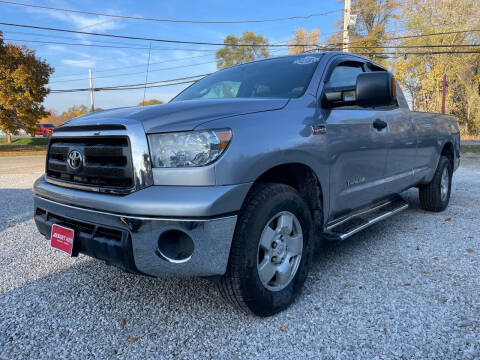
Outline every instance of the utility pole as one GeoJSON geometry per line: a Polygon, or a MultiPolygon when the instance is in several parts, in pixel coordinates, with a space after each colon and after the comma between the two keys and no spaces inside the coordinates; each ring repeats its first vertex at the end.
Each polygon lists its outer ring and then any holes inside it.
{"type": "Polygon", "coordinates": [[[343,50],[344,52],[348,52],[349,34],[348,32],[350,20],[351,4],[351,0],[345,0],[344,18],[343,27],[343,50]]]}
{"type": "Polygon", "coordinates": [[[443,77],[442,86],[442,98],[441,113],[444,114],[445,112],[446,93],[447,86],[447,82],[446,73],[443,77]]]}
{"type": "Polygon", "coordinates": [[[89,69],[89,74],[90,92],[90,96],[91,108],[91,112],[94,112],[94,92],[93,88],[92,73],[92,69],[89,69]]]}
{"type": "Polygon", "coordinates": [[[151,51],[151,43],[150,41],[148,57],[147,68],[146,76],[145,81],[144,91],[143,96],[143,101],[141,102],[145,102],[146,91],[148,79],[149,67],[151,51]]]}

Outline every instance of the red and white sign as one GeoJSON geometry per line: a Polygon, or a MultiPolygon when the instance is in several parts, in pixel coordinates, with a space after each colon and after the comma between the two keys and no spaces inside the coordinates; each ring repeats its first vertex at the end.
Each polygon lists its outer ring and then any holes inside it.
{"type": "Polygon", "coordinates": [[[74,230],[59,225],[53,224],[51,231],[51,241],[50,243],[52,247],[68,254],[71,256],[72,255],[74,235],[74,230]]]}

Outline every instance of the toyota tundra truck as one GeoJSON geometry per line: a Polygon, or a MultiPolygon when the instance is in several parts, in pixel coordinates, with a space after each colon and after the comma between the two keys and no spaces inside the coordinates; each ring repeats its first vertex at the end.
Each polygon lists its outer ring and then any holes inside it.
{"type": "Polygon", "coordinates": [[[49,141],[45,173],[34,184],[34,218],[39,231],[50,241],[50,246],[71,256],[85,254],[134,273],[152,276],[194,276],[212,279],[225,299],[236,307],[259,316],[269,316],[286,308],[298,294],[307,276],[315,248],[327,241],[341,241],[379,221],[406,209],[409,204],[399,195],[408,188],[417,187],[423,210],[437,212],[444,210],[449,202],[453,172],[459,167],[459,128],[453,116],[410,111],[407,101],[391,73],[372,61],[349,53],[325,52],[271,58],[235,66],[214,73],[195,82],[165,105],[121,108],[92,113],[74,119],[55,129],[49,141]]]}

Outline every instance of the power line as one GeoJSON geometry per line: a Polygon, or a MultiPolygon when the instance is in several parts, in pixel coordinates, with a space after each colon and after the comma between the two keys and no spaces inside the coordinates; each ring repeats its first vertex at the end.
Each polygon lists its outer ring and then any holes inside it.
{"type": "MultiPolygon", "coordinates": [[[[21,35],[34,36],[36,37],[41,36],[42,38],[46,37],[51,38],[71,40],[80,40],[81,38],[77,36],[78,37],[71,37],[63,36],[48,34],[43,34],[32,32],[15,31],[9,30],[4,30],[3,33],[4,37],[7,34],[17,34],[21,35]]],[[[86,41],[88,41],[93,43],[120,45],[131,46],[136,44],[129,42],[108,41],[96,40],[90,40],[90,39],[86,41]]],[[[38,39],[30,39],[36,41],[41,39],[36,38],[38,39]]],[[[25,41],[31,41],[29,40],[23,40],[25,41]]]]}
{"type": "Polygon", "coordinates": [[[135,90],[147,88],[147,89],[152,88],[158,88],[163,87],[174,86],[184,84],[194,83],[200,79],[196,79],[196,80],[185,81],[173,83],[163,84],[159,85],[155,85],[143,87],[143,86],[139,87],[135,87],[115,88],[110,88],[99,90],[100,91],[118,91],[131,90],[135,90]]]}
{"type": "MultiPolygon", "coordinates": [[[[480,46],[480,44],[448,44],[442,45],[436,44],[438,45],[380,45],[372,46],[374,45],[360,46],[348,46],[351,48],[367,49],[368,48],[390,48],[394,49],[399,48],[430,48],[453,47],[473,47],[480,46]]],[[[105,45],[74,43],[59,42],[23,39],[19,39],[3,38],[7,41],[30,42],[49,44],[54,44],[74,46],[100,47],[103,48],[121,48],[138,49],[142,50],[149,49],[149,47],[111,46],[105,45]]],[[[204,51],[213,52],[217,50],[203,49],[196,49],[186,48],[186,50],[193,51],[204,51]]],[[[180,48],[152,48],[152,50],[177,50],[180,48]]],[[[332,48],[337,44],[328,44],[327,42],[326,46],[332,48]]],[[[362,40],[355,42],[351,42],[348,44],[352,44],[368,40],[362,40]]],[[[197,57],[210,56],[210,54],[206,55],[202,55],[197,57]]],[[[429,35],[420,35],[423,36],[431,36],[429,35]]],[[[275,45],[281,45],[280,43],[275,45]]],[[[185,49],[184,47],[179,49],[185,49]]],[[[311,46],[316,46],[314,45],[308,45],[311,46]]],[[[193,57],[189,57],[189,59],[193,57]]]]}
{"type": "Polygon", "coordinates": [[[118,46],[108,45],[90,44],[76,43],[64,42],[48,41],[40,40],[18,39],[8,38],[4,38],[4,40],[8,41],[29,42],[47,44],[54,44],[63,45],[74,46],[95,47],[106,48],[133,49],[148,49],[148,47],[143,47],[135,46],[137,47],[129,46],[118,46]]]}
{"type": "MultiPolygon", "coordinates": [[[[126,49],[131,49],[148,50],[148,47],[123,46],[103,45],[91,44],[75,43],[59,42],[38,40],[18,39],[4,38],[4,40],[11,41],[26,42],[30,42],[46,44],[64,45],[73,46],[96,47],[103,48],[126,49]]],[[[152,47],[152,50],[159,51],[183,50],[187,51],[198,52],[214,52],[217,50],[207,49],[200,49],[180,47],[174,48],[160,47],[162,48],[156,47],[152,47]]]]}
{"type": "MultiPolygon", "coordinates": [[[[10,34],[14,34],[31,36],[35,36],[37,37],[41,35],[37,32],[27,32],[23,31],[7,30],[3,30],[3,35],[10,34]]],[[[53,34],[46,35],[42,34],[41,36],[43,37],[54,38],[72,40],[79,40],[79,37],[70,37],[55,35],[51,35],[53,34]]],[[[121,43],[109,41],[108,42],[104,42],[100,40],[91,40],[93,41],[101,43],[118,44],[125,44],[130,45],[130,43],[121,43]]],[[[33,39],[36,40],[38,39],[33,39]]]]}
{"type": "MultiPolygon", "coordinates": [[[[151,73],[155,72],[174,69],[184,68],[189,67],[216,63],[216,61],[209,61],[207,62],[202,62],[198,63],[181,65],[151,70],[147,71],[151,73]]],[[[99,76],[93,77],[93,79],[109,78],[114,77],[119,77],[135,75],[144,74],[146,73],[146,71],[142,71],[140,72],[135,72],[118,74],[99,76]]],[[[74,81],[85,80],[85,76],[80,78],[70,79],[66,80],[62,80],[50,82],[50,84],[68,82],[74,81]]]]}
{"type": "MultiPolygon", "coordinates": [[[[36,26],[32,25],[18,24],[0,22],[0,25],[8,26],[29,28],[42,30],[62,32],[73,33],[86,35],[108,37],[157,42],[166,43],[184,44],[195,45],[228,46],[228,44],[223,43],[196,41],[160,39],[154,38],[148,38],[132,36],[101,33],[96,33],[58,28],[36,26]]],[[[409,38],[414,38],[436,36],[459,33],[476,32],[480,32],[480,29],[468,29],[464,30],[460,30],[423,34],[409,35],[387,38],[384,40],[397,40],[409,38]]],[[[264,47],[305,47],[312,46],[312,44],[271,44],[268,43],[264,44],[236,44],[232,46],[243,47],[255,46],[264,47]]],[[[348,45],[358,43],[366,40],[359,39],[356,41],[350,41],[348,45]]],[[[327,44],[330,45],[343,45],[340,43],[336,44],[327,44]]],[[[203,50],[196,50],[199,51],[210,51],[205,49],[203,50]]]]}
{"type": "MultiPolygon", "coordinates": [[[[168,43],[199,45],[222,46],[229,45],[224,43],[207,42],[199,41],[177,40],[150,38],[131,36],[89,32],[74,30],[57,28],[36,26],[32,25],[19,24],[0,22],[0,25],[15,27],[19,27],[35,29],[42,30],[62,32],[96,36],[119,38],[134,40],[151,41],[155,42],[168,43]]],[[[311,46],[311,44],[270,44],[236,44],[233,46],[242,47],[256,46],[271,47],[290,47],[303,46],[301,47],[311,46]]]]}
{"type": "Polygon", "coordinates": [[[453,34],[461,33],[476,32],[480,32],[480,29],[469,29],[465,30],[457,30],[441,32],[433,33],[421,34],[411,35],[407,35],[389,38],[385,39],[388,40],[397,40],[411,38],[425,37],[434,36],[446,35],[453,34]]]}
{"type": "MultiPolygon", "coordinates": [[[[461,33],[480,32],[480,29],[467,29],[465,30],[457,30],[441,32],[423,34],[407,35],[401,35],[401,36],[386,38],[382,40],[386,40],[384,41],[399,40],[413,38],[420,38],[433,36],[437,36],[455,34],[461,33]]],[[[368,41],[368,39],[354,39],[357,41],[352,41],[348,44],[362,43],[360,42],[368,41]]]]}
{"type": "Polygon", "coordinates": [[[126,87],[139,86],[143,87],[145,84],[149,85],[161,83],[178,81],[181,80],[188,80],[192,79],[206,76],[212,74],[210,73],[206,73],[204,74],[200,74],[177,78],[164,80],[155,81],[146,83],[139,83],[123,85],[110,86],[102,87],[103,88],[122,88],[126,87]]]}
{"type": "MultiPolygon", "coordinates": [[[[172,79],[158,81],[145,83],[141,83],[121,85],[104,87],[99,87],[92,89],[95,91],[107,90],[118,89],[122,89],[126,88],[130,89],[134,87],[138,87],[139,89],[143,89],[145,85],[149,85],[169,82],[173,82],[183,80],[187,80],[196,79],[192,81],[196,81],[200,78],[211,74],[209,73],[205,74],[200,74],[191,76],[172,79]]],[[[78,88],[76,89],[53,89],[49,91],[52,93],[67,92],[90,91],[90,88],[78,88]]]]}
{"type": "Polygon", "coordinates": [[[381,48],[390,49],[412,49],[435,48],[449,48],[447,47],[453,48],[476,47],[480,47],[480,44],[447,44],[445,45],[386,45],[364,46],[349,46],[349,48],[354,49],[383,49],[381,48]]]}
{"type": "Polygon", "coordinates": [[[230,24],[253,23],[273,22],[304,19],[308,19],[314,17],[324,16],[342,11],[341,9],[334,10],[320,13],[316,13],[300,16],[294,16],[281,18],[246,20],[192,20],[170,19],[151,18],[127,15],[110,14],[87,11],[52,7],[10,1],[0,0],[0,3],[35,8],[57,11],[91,15],[115,18],[124,19],[148,21],[160,22],[179,23],[206,24],[230,24]]]}
{"type": "MultiPolygon", "coordinates": [[[[464,24],[460,24],[457,22],[453,22],[455,23],[434,24],[429,24],[425,26],[432,27],[452,26],[457,25],[466,25],[464,24]]],[[[343,31],[342,29],[338,29],[337,31],[329,32],[320,34],[323,36],[328,35],[337,34],[341,35],[343,31]]],[[[420,35],[421,36],[425,36],[442,35],[447,33],[431,33],[433,34],[428,34],[420,35]]],[[[408,21],[406,20],[398,19],[394,20],[399,23],[405,23],[408,21]]],[[[396,32],[398,32],[394,30],[389,30],[391,31],[385,31],[384,34],[392,34],[396,32]]],[[[480,29],[478,30],[462,30],[459,32],[480,31],[480,29]]],[[[388,38],[384,40],[395,40],[399,38],[397,38],[388,38]]],[[[411,37],[408,35],[404,37],[403,38],[411,37]]],[[[363,41],[365,40],[360,40],[363,41]]],[[[350,44],[352,43],[351,41],[350,44]]]]}
{"type": "MultiPolygon", "coordinates": [[[[185,81],[173,83],[164,84],[160,85],[146,86],[133,87],[117,88],[94,88],[93,91],[117,91],[138,90],[142,90],[146,88],[148,89],[151,88],[158,88],[163,87],[174,86],[183,84],[187,84],[196,82],[198,80],[191,80],[189,81],[185,81]]],[[[73,90],[58,91],[50,92],[54,94],[62,93],[66,93],[81,92],[90,91],[90,89],[71,89],[73,90]]]]}
{"type": "MultiPolygon", "coordinates": [[[[421,52],[383,52],[373,53],[369,52],[368,55],[392,55],[396,56],[415,55],[428,55],[457,54],[480,54],[480,50],[474,50],[470,51],[443,51],[421,52]]],[[[365,53],[357,52],[352,52],[359,55],[365,55],[365,53]]]]}
{"type": "MultiPolygon", "coordinates": [[[[99,73],[115,71],[123,69],[131,68],[144,67],[148,64],[144,63],[142,64],[125,66],[105,69],[95,70],[95,73],[99,73]]],[[[149,64],[151,65],[155,65],[172,62],[178,62],[180,61],[193,59],[206,57],[208,56],[212,56],[212,54],[205,54],[207,55],[192,56],[192,57],[167,60],[159,62],[151,63],[149,64]]],[[[79,73],[75,73],[67,75],[56,76],[54,77],[55,79],[68,77],[74,76],[85,75],[84,72],[77,72],[79,73]]],[[[84,79],[86,78],[81,78],[84,79]]]]}

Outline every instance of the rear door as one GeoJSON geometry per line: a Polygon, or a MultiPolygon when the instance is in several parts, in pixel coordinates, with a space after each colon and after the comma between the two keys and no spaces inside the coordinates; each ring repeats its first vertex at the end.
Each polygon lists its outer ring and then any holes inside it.
{"type": "MultiPolygon", "coordinates": [[[[383,117],[382,111],[354,106],[346,106],[328,110],[324,113],[329,156],[331,189],[330,194],[331,209],[329,219],[332,220],[384,197],[384,183],[388,146],[388,127],[379,128],[374,127],[374,121],[383,117]]],[[[327,70],[324,88],[355,88],[357,74],[366,71],[364,62],[342,57],[334,61],[327,70]]]]}
{"type": "Polygon", "coordinates": [[[416,132],[408,105],[400,88],[397,83],[397,99],[398,105],[389,110],[385,110],[385,121],[387,122],[389,131],[389,147],[386,171],[387,178],[386,185],[386,195],[390,195],[399,193],[415,184],[415,180],[413,171],[416,165],[416,159],[417,145],[416,132]]]}

